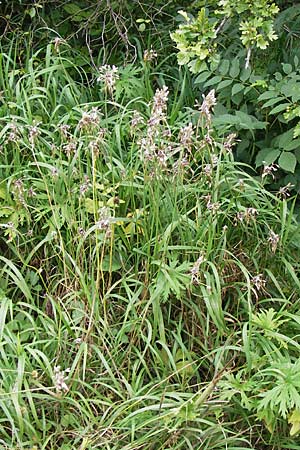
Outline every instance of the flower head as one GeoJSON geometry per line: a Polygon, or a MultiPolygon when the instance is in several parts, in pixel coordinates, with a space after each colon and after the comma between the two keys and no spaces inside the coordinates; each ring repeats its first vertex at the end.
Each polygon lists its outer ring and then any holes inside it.
{"type": "Polygon", "coordinates": [[[150,62],[156,59],[158,55],[157,52],[152,49],[152,46],[149,51],[147,48],[144,52],[143,56],[144,62],[150,62]]]}
{"type": "Polygon", "coordinates": [[[54,382],[57,393],[61,393],[62,391],[67,392],[69,391],[69,388],[67,384],[66,385],[67,375],[66,375],[69,371],[70,373],[70,369],[63,370],[62,371],[60,366],[55,366],[54,369],[54,382]]]}
{"type": "Polygon", "coordinates": [[[279,235],[275,234],[271,229],[269,235],[268,240],[269,244],[270,242],[272,252],[275,253],[276,249],[277,249],[278,243],[280,239],[279,235]]]}
{"type": "Polygon", "coordinates": [[[97,79],[98,82],[102,82],[104,85],[105,90],[110,94],[112,94],[115,88],[116,81],[119,79],[118,69],[115,65],[109,66],[111,65],[104,65],[100,67],[99,68],[99,75],[97,79]]]}
{"type": "Polygon", "coordinates": [[[211,123],[211,113],[213,109],[213,108],[216,104],[217,103],[215,95],[215,91],[213,88],[206,96],[202,94],[203,100],[201,105],[199,105],[197,101],[196,106],[198,107],[201,114],[206,120],[207,124],[210,125],[211,123]]]}

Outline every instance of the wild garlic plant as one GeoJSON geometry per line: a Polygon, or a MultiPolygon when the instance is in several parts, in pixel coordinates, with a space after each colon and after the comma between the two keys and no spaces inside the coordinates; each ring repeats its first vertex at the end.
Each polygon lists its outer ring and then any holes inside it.
{"type": "Polygon", "coordinates": [[[185,107],[174,93],[183,87],[181,78],[153,83],[153,94],[150,99],[149,76],[138,69],[132,81],[132,67],[114,70],[115,82],[102,91],[106,78],[92,84],[99,74],[92,65],[93,78],[75,64],[65,45],[53,42],[46,49],[47,60],[30,57],[20,72],[19,60],[4,55],[1,61],[3,74],[0,87],[8,98],[1,106],[0,223],[1,254],[0,258],[1,424],[0,444],[8,448],[125,449],[257,448],[269,441],[275,449],[277,440],[292,449],[289,434],[298,430],[297,337],[299,333],[298,302],[300,291],[296,242],[299,231],[293,215],[293,201],[288,184],[277,193],[265,190],[265,177],[252,178],[248,167],[234,162],[233,153],[236,137],[231,133],[221,136],[213,121],[218,96],[213,90],[202,93],[185,107]],[[18,95],[6,88],[13,82],[18,95]]]}

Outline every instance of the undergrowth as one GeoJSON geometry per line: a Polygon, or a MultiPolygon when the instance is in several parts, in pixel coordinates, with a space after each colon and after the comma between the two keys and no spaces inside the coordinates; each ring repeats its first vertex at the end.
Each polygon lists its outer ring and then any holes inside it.
{"type": "Polygon", "coordinates": [[[56,40],[36,53],[20,56],[14,43],[1,53],[0,88],[2,95],[0,110],[1,131],[0,236],[1,253],[0,374],[0,441],[2,448],[41,449],[237,449],[299,449],[294,437],[300,430],[299,338],[299,228],[294,216],[295,198],[290,196],[289,185],[276,192],[266,190],[265,185],[274,175],[275,165],[265,166],[261,176],[254,176],[248,166],[236,163],[233,157],[236,135],[221,135],[213,126],[212,113],[217,100],[213,90],[194,100],[184,70],[168,76],[155,67],[155,54],[149,50],[138,63],[121,67],[81,65],[74,63],[74,54],[65,42],[56,40]]]}

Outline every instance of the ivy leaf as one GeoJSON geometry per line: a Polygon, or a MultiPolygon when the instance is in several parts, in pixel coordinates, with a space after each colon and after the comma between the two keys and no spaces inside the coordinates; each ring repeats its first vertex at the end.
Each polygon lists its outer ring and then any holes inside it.
{"type": "Polygon", "coordinates": [[[291,415],[288,420],[288,423],[292,425],[290,431],[290,435],[293,436],[294,436],[299,433],[300,429],[300,411],[296,409],[295,409],[291,415]]]}
{"type": "Polygon", "coordinates": [[[286,171],[294,173],[297,162],[297,160],[294,154],[290,152],[282,152],[279,158],[278,163],[280,168],[286,171]]]}

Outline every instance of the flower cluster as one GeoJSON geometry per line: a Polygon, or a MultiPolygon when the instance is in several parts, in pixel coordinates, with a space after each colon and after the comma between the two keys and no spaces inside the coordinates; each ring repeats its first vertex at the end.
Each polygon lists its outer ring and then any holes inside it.
{"type": "Polygon", "coordinates": [[[164,126],[166,123],[166,116],[167,104],[169,92],[167,86],[163,86],[163,89],[157,89],[153,98],[151,109],[151,114],[147,124],[146,136],[141,138],[139,142],[142,158],[146,161],[157,162],[161,168],[165,168],[170,150],[171,150],[171,146],[170,142],[166,142],[164,141],[170,137],[170,130],[164,126]]]}
{"type": "Polygon", "coordinates": [[[58,128],[61,134],[61,136],[67,139],[69,139],[70,135],[70,127],[71,129],[70,125],[65,124],[61,124],[58,128]]]}
{"type": "Polygon", "coordinates": [[[67,376],[66,374],[70,372],[70,369],[63,370],[62,371],[60,366],[55,366],[54,369],[54,382],[57,393],[66,392],[70,391],[69,390],[69,388],[66,382],[67,380],[67,376]]]}
{"type": "Polygon", "coordinates": [[[251,278],[251,284],[254,291],[256,297],[258,297],[258,293],[261,291],[263,291],[266,285],[267,281],[264,277],[263,274],[259,274],[251,278]]]}
{"type": "Polygon", "coordinates": [[[235,223],[236,226],[238,222],[242,222],[240,223],[246,222],[247,224],[251,221],[249,220],[255,220],[258,214],[258,210],[256,208],[251,207],[247,208],[246,207],[245,211],[241,211],[237,213],[235,223]]]}
{"type": "Polygon", "coordinates": [[[213,108],[216,104],[217,103],[215,95],[215,91],[213,88],[206,96],[202,95],[203,99],[202,104],[199,104],[197,101],[195,105],[199,110],[201,115],[205,119],[207,127],[209,128],[211,124],[212,114],[213,108]]]}
{"type": "Polygon", "coordinates": [[[289,182],[286,186],[280,187],[278,192],[277,194],[279,198],[285,199],[290,196],[290,190],[295,186],[290,183],[289,182]]]}
{"type": "Polygon", "coordinates": [[[112,234],[111,233],[112,218],[110,209],[107,207],[102,207],[99,211],[99,219],[96,225],[99,230],[104,230],[106,235],[106,237],[108,237],[112,234]]]}
{"type": "Polygon", "coordinates": [[[91,108],[93,109],[89,112],[84,111],[81,118],[78,123],[79,130],[80,129],[92,129],[98,126],[99,125],[102,113],[99,112],[97,108],[91,108]]]}
{"type": "Polygon", "coordinates": [[[7,142],[10,142],[17,143],[20,138],[20,131],[16,124],[15,123],[11,123],[9,126],[10,131],[7,138],[7,142]]]}
{"type": "Polygon", "coordinates": [[[269,235],[268,240],[269,244],[270,242],[272,252],[275,253],[276,250],[280,239],[279,235],[275,234],[271,229],[269,235]]]}
{"type": "Polygon", "coordinates": [[[132,135],[138,126],[139,125],[144,123],[144,120],[142,116],[139,112],[135,110],[133,113],[133,114],[130,125],[131,133],[132,135]]]}
{"type": "Polygon", "coordinates": [[[271,175],[272,178],[275,179],[274,171],[275,172],[277,171],[279,167],[278,165],[273,163],[274,164],[269,165],[265,165],[263,169],[262,176],[263,179],[269,175],[271,175]]]}
{"type": "Polygon", "coordinates": [[[237,135],[234,133],[230,133],[232,134],[229,134],[224,142],[223,146],[225,147],[223,148],[229,152],[231,152],[233,147],[236,143],[237,142],[236,139],[237,135]]]}
{"type": "Polygon", "coordinates": [[[92,185],[88,177],[86,176],[84,177],[84,181],[80,186],[79,190],[80,192],[80,196],[84,196],[89,190],[92,186],[92,185]]]}
{"type": "Polygon", "coordinates": [[[40,134],[40,132],[39,127],[38,129],[39,124],[38,124],[31,126],[29,129],[29,141],[33,146],[37,138],[40,134]]]}
{"type": "Polygon", "coordinates": [[[112,95],[115,88],[116,82],[119,78],[118,69],[115,65],[109,66],[111,65],[104,65],[100,67],[99,68],[99,75],[97,79],[98,82],[102,82],[104,85],[104,89],[111,95],[112,95]]]}
{"type": "Polygon", "coordinates": [[[164,119],[165,119],[165,114],[167,109],[167,105],[169,93],[168,87],[165,84],[161,89],[157,89],[153,98],[152,105],[151,116],[148,122],[148,125],[153,126],[157,125],[159,123],[164,119]]]}
{"type": "Polygon", "coordinates": [[[158,55],[156,51],[155,51],[151,48],[150,50],[146,49],[144,52],[143,57],[144,62],[151,62],[156,59],[158,55]]]}
{"type": "Polygon", "coordinates": [[[199,279],[200,267],[203,262],[205,262],[205,258],[203,253],[202,252],[194,264],[190,271],[191,275],[191,280],[192,284],[199,284],[199,279]]]}
{"type": "Polygon", "coordinates": [[[181,128],[179,132],[179,141],[181,145],[191,151],[192,143],[192,138],[194,134],[194,128],[192,123],[189,123],[188,125],[181,128]]]}
{"type": "Polygon", "coordinates": [[[206,206],[208,210],[209,210],[213,213],[215,213],[220,207],[221,206],[219,202],[212,202],[212,198],[211,194],[208,194],[203,197],[204,198],[206,202],[206,206]]]}

